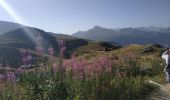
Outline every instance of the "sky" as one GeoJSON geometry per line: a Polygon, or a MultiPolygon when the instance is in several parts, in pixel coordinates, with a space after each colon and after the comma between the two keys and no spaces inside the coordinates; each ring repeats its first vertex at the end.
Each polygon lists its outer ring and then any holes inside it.
{"type": "Polygon", "coordinates": [[[111,28],[139,27],[155,26],[162,27],[170,27],[170,0],[0,0],[0,20],[4,21],[8,21],[20,23],[30,26],[39,28],[49,32],[68,34],[74,33],[80,30],[82,31],[87,30],[97,25],[102,27],[111,28]],[[2,2],[8,5],[8,7],[3,6],[2,2]]]}

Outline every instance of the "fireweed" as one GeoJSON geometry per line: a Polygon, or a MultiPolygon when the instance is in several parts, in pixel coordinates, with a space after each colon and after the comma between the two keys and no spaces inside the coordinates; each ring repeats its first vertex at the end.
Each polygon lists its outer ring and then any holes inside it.
{"type": "MultiPolygon", "coordinates": [[[[65,100],[67,98],[68,94],[66,80],[65,70],[62,63],[63,63],[64,53],[65,55],[66,49],[65,44],[63,40],[58,40],[59,56],[59,63],[58,65],[55,63],[52,64],[52,71],[53,69],[52,74],[52,83],[51,85],[50,83],[51,87],[48,98],[51,100],[65,100]],[[55,72],[57,73],[53,74],[55,72]],[[59,68],[56,68],[57,67],[59,68]]],[[[50,55],[50,52],[49,53],[50,55]]]]}
{"type": "Polygon", "coordinates": [[[0,68],[3,67],[3,64],[0,63],[0,68]]]}
{"type": "Polygon", "coordinates": [[[7,75],[7,80],[12,81],[10,80],[15,80],[15,74],[12,72],[7,72],[6,77],[7,75]]]}
{"type": "MultiPolygon", "coordinates": [[[[36,38],[36,48],[35,48],[37,52],[37,56],[35,60],[33,56],[26,51],[27,52],[23,51],[25,52],[22,51],[21,53],[23,61],[23,64],[32,65],[33,60],[36,61],[35,66],[36,64],[35,68],[35,72],[25,73],[22,74],[20,78],[20,84],[26,87],[26,89],[30,90],[30,94],[29,94],[32,99],[39,99],[44,100],[44,96],[43,94],[46,89],[48,84],[47,84],[48,82],[46,80],[48,75],[45,74],[45,72],[42,72],[38,71],[38,67],[40,67],[40,62],[42,62],[42,54],[44,51],[42,41],[43,43],[43,39],[41,35],[42,34],[38,34],[38,36],[36,38]]],[[[20,73],[20,70],[17,71],[20,73]]]]}
{"type": "Polygon", "coordinates": [[[49,55],[52,56],[54,55],[54,51],[52,47],[51,46],[48,50],[49,55]]]}
{"type": "MultiPolygon", "coordinates": [[[[49,60],[50,61],[53,61],[54,51],[52,47],[51,47],[49,48],[48,49],[48,54],[50,55],[49,60]]],[[[52,77],[54,75],[54,71],[56,67],[56,63],[53,64],[49,66],[51,66],[51,71],[52,77]]],[[[53,63],[54,62],[52,62],[52,63],[53,63]]]]}
{"type": "MultiPolygon", "coordinates": [[[[143,93],[144,89],[151,89],[148,84],[143,81],[142,79],[137,76],[123,77],[116,77],[112,75],[118,72],[117,71],[113,71],[115,66],[114,67],[115,62],[119,63],[119,61],[115,61],[105,56],[99,57],[94,58],[89,60],[82,57],[78,58],[74,52],[70,60],[64,60],[64,57],[66,50],[65,44],[63,40],[58,40],[59,56],[60,59],[59,62],[53,62],[49,64],[51,69],[50,70],[26,72],[21,67],[12,72],[7,73],[7,78],[9,81],[13,80],[17,80],[19,77],[19,81],[17,85],[15,85],[17,91],[22,91],[21,94],[24,93],[27,95],[27,98],[24,97],[20,98],[16,98],[16,95],[14,100],[115,100],[136,100],[136,98],[141,98],[143,93]]],[[[32,61],[33,57],[25,50],[21,50],[21,57],[23,57],[23,64],[28,64],[32,61]]],[[[41,53],[46,49],[42,47],[41,41],[44,39],[39,35],[37,38],[37,48],[37,52],[41,53]]],[[[14,98],[12,94],[16,94],[12,90],[6,89],[2,94],[6,93],[4,97],[14,98]]],[[[55,56],[53,48],[51,46],[47,49],[49,57],[53,58],[55,56]]],[[[134,63],[130,63],[127,67],[135,66],[134,63]]],[[[4,76],[0,74],[0,80],[4,76]]],[[[48,65],[44,67],[49,67],[48,65]]],[[[120,67],[119,65],[115,67],[120,67]]],[[[39,67],[37,63],[37,67],[39,67]]],[[[42,56],[37,56],[40,57],[42,56]]]]}
{"type": "Polygon", "coordinates": [[[43,52],[44,51],[43,46],[42,42],[43,44],[43,39],[40,33],[39,33],[37,37],[36,38],[36,50],[39,52],[43,52]]]}
{"type": "Polygon", "coordinates": [[[58,40],[58,44],[59,52],[59,57],[60,55],[63,59],[63,57],[66,51],[65,43],[64,40],[58,40]]]}
{"type": "MultiPolygon", "coordinates": [[[[27,87],[30,92],[29,96],[30,95],[32,99],[39,99],[44,100],[48,99],[53,100],[58,98],[60,100],[66,99],[68,93],[67,92],[67,86],[65,82],[66,78],[65,77],[65,69],[63,68],[62,59],[64,58],[64,54],[66,50],[65,44],[63,40],[59,40],[58,42],[59,52],[59,56],[60,60],[59,63],[54,63],[50,64],[51,66],[51,71],[41,72],[34,71],[36,72],[24,74],[21,78],[20,83],[24,85],[23,86],[27,87]]],[[[53,48],[51,47],[49,48],[48,49],[49,57],[52,58],[53,58],[54,54],[53,48]]],[[[38,40],[41,40],[43,38],[38,38],[38,40]]],[[[41,52],[39,51],[38,50],[40,56],[41,54],[41,52]]],[[[41,45],[40,43],[37,45],[41,45]]]]}
{"type": "Polygon", "coordinates": [[[63,59],[66,51],[65,42],[62,40],[58,40],[58,44],[59,52],[59,69],[61,72],[62,75],[65,70],[63,67],[63,59]]]}
{"type": "Polygon", "coordinates": [[[82,78],[85,77],[82,75],[89,76],[87,77],[92,76],[98,75],[104,72],[111,73],[112,69],[112,65],[113,63],[111,59],[106,57],[101,57],[93,59],[92,58],[92,62],[87,61],[86,59],[82,57],[80,58],[76,58],[75,54],[73,54],[71,60],[65,61],[64,60],[63,67],[67,70],[69,70],[73,72],[73,74],[75,77],[78,76],[82,78]]]}
{"type": "Polygon", "coordinates": [[[28,50],[20,49],[21,58],[22,62],[22,65],[28,65],[32,63],[33,58],[31,54],[26,51],[28,50]]]}

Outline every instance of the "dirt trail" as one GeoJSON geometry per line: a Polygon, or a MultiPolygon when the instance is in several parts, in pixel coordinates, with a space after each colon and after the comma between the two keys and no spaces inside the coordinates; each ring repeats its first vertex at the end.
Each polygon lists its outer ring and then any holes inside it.
{"type": "Polygon", "coordinates": [[[170,91],[169,90],[170,84],[167,84],[163,85],[150,80],[148,81],[152,84],[154,84],[160,88],[156,90],[155,90],[148,99],[149,100],[170,100],[170,91]]]}

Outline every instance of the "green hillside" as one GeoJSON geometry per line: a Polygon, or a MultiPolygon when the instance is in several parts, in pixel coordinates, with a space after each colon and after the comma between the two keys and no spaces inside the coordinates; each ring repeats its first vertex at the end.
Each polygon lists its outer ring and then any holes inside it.
{"type": "MultiPolygon", "coordinates": [[[[47,54],[48,53],[48,49],[49,47],[53,47],[54,51],[54,53],[57,57],[58,53],[58,45],[57,41],[61,39],[64,40],[66,48],[67,48],[65,55],[66,58],[69,58],[73,51],[79,50],[77,49],[80,48],[88,48],[85,50],[92,49],[91,47],[96,47],[103,48],[99,50],[101,50],[110,49],[111,51],[112,45],[103,42],[94,42],[82,39],[76,38],[68,35],[49,33],[44,31],[36,28],[27,27],[25,28],[20,28],[0,35],[0,46],[1,48],[0,53],[4,55],[0,55],[0,56],[3,60],[4,57],[6,60],[7,61],[2,60],[2,63],[6,63],[4,65],[8,63],[12,66],[16,67],[21,65],[19,49],[23,48],[24,49],[33,50],[31,51],[36,51],[36,38],[40,35],[43,39],[43,41],[41,42],[43,50],[44,50],[43,52],[47,54]],[[8,48],[10,53],[7,53],[9,52],[4,49],[8,48]],[[13,56],[11,58],[11,54],[10,54],[11,52],[13,56]],[[12,62],[12,59],[16,59],[14,60],[12,62]],[[15,64],[13,63],[14,61],[15,63],[15,64]]],[[[95,49],[98,50],[100,49],[95,49]]]]}

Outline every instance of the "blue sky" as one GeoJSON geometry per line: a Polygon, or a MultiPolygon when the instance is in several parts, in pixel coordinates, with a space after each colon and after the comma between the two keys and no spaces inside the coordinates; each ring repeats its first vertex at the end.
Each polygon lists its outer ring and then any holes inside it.
{"type": "MultiPolygon", "coordinates": [[[[96,25],[108,28],[115,28],[132,27],[153,26],[170,27],[170,0],[2,0],[4,1],[10,6],[24,24],[43,29],[46,31],[54,32],[58,33],[71,34],[76,32],[80,30],[86,30],[91,28],[96,25]]],[[[0,20],[16,22],[18,21],[13,17],[5,10],[4,11],[4,7],[0,6],[0,20]]]]}

